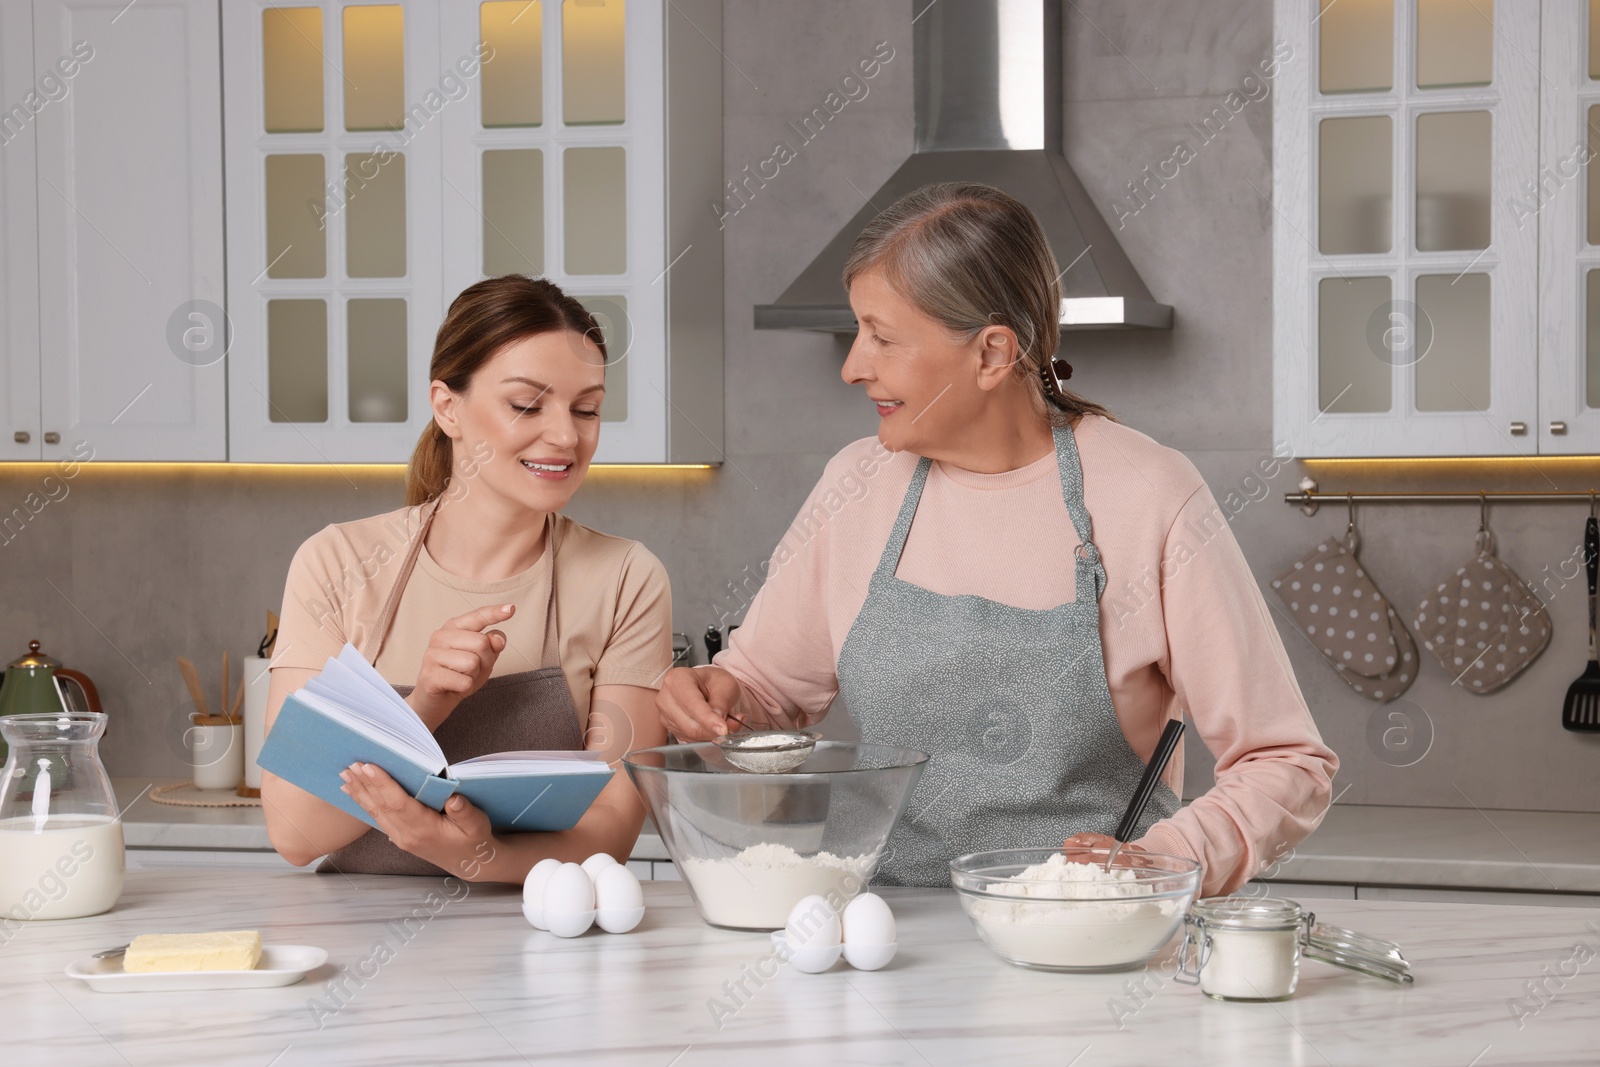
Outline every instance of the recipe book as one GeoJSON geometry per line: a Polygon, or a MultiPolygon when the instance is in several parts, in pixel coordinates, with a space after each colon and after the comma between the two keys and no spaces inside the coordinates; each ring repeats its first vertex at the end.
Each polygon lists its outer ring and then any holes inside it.
{"type": "Polygon", "coordinates": [[[341,789],[340,772],[359,761],[379,766],[417,800],[438,811],[457,792],[485,812],[495,830],[562,831],[573,827],[614,774],[599,751],[501,752],[448,765],[440,746],[417,713],[348,642],[337,657],[329,659],[323,672],[286,698],[258,756],[259,766],[375,827],[374,819],[341,789]]]}

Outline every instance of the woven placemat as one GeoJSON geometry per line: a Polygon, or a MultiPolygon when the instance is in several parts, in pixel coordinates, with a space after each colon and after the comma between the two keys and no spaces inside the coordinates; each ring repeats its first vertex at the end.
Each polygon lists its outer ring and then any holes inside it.
{"type": "Polygon", "coordinates": [[[150,799],[157,803],[180,806],[209,808],[232,807],[262,807],[262,800],[258,797],[254,798],[240,797],[232,790],[197,788],[191,780],[152,788],[149,793],[150,799]]]}

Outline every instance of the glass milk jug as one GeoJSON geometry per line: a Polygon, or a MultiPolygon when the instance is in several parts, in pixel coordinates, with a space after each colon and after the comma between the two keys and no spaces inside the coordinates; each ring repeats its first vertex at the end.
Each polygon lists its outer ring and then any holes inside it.
{"type": "Polygon", "coordinates": [[[105,912],[115,904],[121,892],[124,872],[124,843],[116,799],[97,749],[107,721],[104,713],[65,711],[0,717],[0,731],[9,747],[0,785],[0,921],[76,918],[105,912]]]}

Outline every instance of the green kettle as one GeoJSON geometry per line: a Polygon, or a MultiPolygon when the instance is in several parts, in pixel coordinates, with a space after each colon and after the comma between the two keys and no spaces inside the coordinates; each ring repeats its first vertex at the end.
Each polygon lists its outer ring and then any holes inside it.
{"type": "MultiPolygon", "coordinates": [[[[101,712],[102,708],[96,686],[85,674],[64,667],[56,660],[41,652],[40,641],[32,640],[27,654],[9,664],[0,683],[0,716],[57,712],[63,709],[62,693],[57,690],[56,679],[60,678],[64,689],[75,686],[78,692],[66,710],[101,712]]],[[[0,739],[0,762],[7,756],[7,745],[0,739]]]]}

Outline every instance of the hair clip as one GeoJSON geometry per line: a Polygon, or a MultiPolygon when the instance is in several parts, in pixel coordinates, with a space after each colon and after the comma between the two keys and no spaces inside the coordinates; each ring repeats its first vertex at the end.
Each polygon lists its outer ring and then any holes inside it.
{"type": "Polygon", "coordinates": [[[1060,382],[1070,379],[1072,372],[1071,365],[1059,359],[1053,359],[1040,367],[1040,376],[1047,394],[1059,398],[1062,393],[1060,382]]]}

